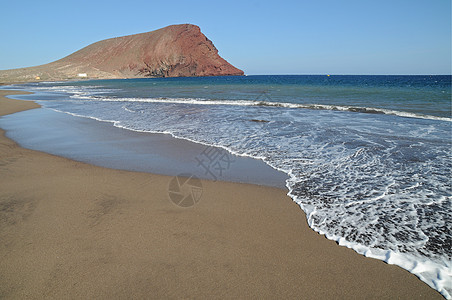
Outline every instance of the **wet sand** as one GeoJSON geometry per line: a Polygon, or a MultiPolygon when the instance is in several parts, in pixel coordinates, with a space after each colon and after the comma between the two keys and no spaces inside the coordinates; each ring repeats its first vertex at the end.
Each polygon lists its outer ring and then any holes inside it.
{"type": "MultiPolygon", "coordinates": [[[[188,208],[177,207],[169,198],[168,187],[173,177],[103,168],[23,148],[4,136],[4,131],[0,131],[0,249],[0,298],[269,298],[331,298],[442,299],[442,296],[405,270],[374,259],[366,258],[315,233],[308,227],[304,213],[286,194],[284,189],[245,184],[202,180],[202,194],[197,204],[188,208]]],[[[0,96],[0,115],[38,107],[35,103],[4,98],[10,91],[1,91],[0,96]]]]}

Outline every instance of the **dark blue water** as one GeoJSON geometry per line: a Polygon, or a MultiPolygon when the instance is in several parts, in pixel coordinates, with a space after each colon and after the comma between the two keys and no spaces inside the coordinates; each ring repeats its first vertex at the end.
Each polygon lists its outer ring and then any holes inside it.
{"type": "Polygon", "coordinates": [[[22,88],[40,93],[32,97],[45,107],[76,115],[114,122],[115,126],[137,131],[169,133],[177,137],[225,148],[234,153],[263,159],[271,166],[291,176],[287,183],[291,196],[307,213],[309,225],[315,230],[362,254],[402,266],[448,297],[451,280],[450,270],[452,209],[451,176],[452,164],[451,145],[451,76],[247,76],[241,77],[180,78],[112,80],[28,84],[22,88]]]}

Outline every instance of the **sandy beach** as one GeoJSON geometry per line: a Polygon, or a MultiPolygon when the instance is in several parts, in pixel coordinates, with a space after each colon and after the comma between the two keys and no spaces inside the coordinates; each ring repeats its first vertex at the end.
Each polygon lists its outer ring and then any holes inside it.
{"type": "MultiPolygon", "coordinates": [[[[323,298],[424,299],[443,299],[441,295],[407,271],[374,259],[366,258],[319,235],[308,227],[304,213],[286,194],[284,189],[237,183],[202,181],[202,195],[198,204],[188,208],[180,208],[170,201],[167,188],[173,177],[103,168],[23,148],[4,136],[4,130],[0,130],[0,298],[12,299],[111,298],[214,298],[317,299],[323,298]]],[[[0,116],[40,106],[32,102],[7,99],[5,95],[19,93],[12,91],[0,91],[0,116]]]]}

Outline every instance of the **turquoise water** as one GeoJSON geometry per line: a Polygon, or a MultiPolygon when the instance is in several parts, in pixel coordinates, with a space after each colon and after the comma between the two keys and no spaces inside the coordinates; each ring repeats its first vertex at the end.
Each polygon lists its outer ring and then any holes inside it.
{"type": "Polygon", "coordinates": [[[360,253],[402,266],[448,297],[451,292],[451,250],[452,198],[450,177],[452,168],[451,139],[451,76],[247,76],[240,77],[178,78],[110,80],[29,84],[20,87],[37,93],[32,97],[46,108],[99,120],[112,121],[116,126],[134,131],[169,133],[176,137],[225,148],[234,153],[262,159],[273,168],[286,172],[291,178],[286,183],[292,197],[307,214],[309,225],[315,230],[360,253]]]}

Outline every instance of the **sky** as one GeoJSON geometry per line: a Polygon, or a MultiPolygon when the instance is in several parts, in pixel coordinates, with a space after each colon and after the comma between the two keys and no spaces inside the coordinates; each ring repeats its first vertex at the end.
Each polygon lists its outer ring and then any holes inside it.
{"type": "Polygon", "coordinates": [[[0,70],[38,65],[54,61],[70,54],[94,42],[109,38],[150,31],[170,25],[188,23],[198,25],[206,36],[214,43],[222,57],[249,75],[256,74],[451,74],[451,0],[331,0],[265,1],[230,0],[226,1],[168,0],[123,1],[69,0],[59,1],[39,0],[17,0],[11,1],[1,0],[0,8],[3,12],[0,21],[0,70]]]}

